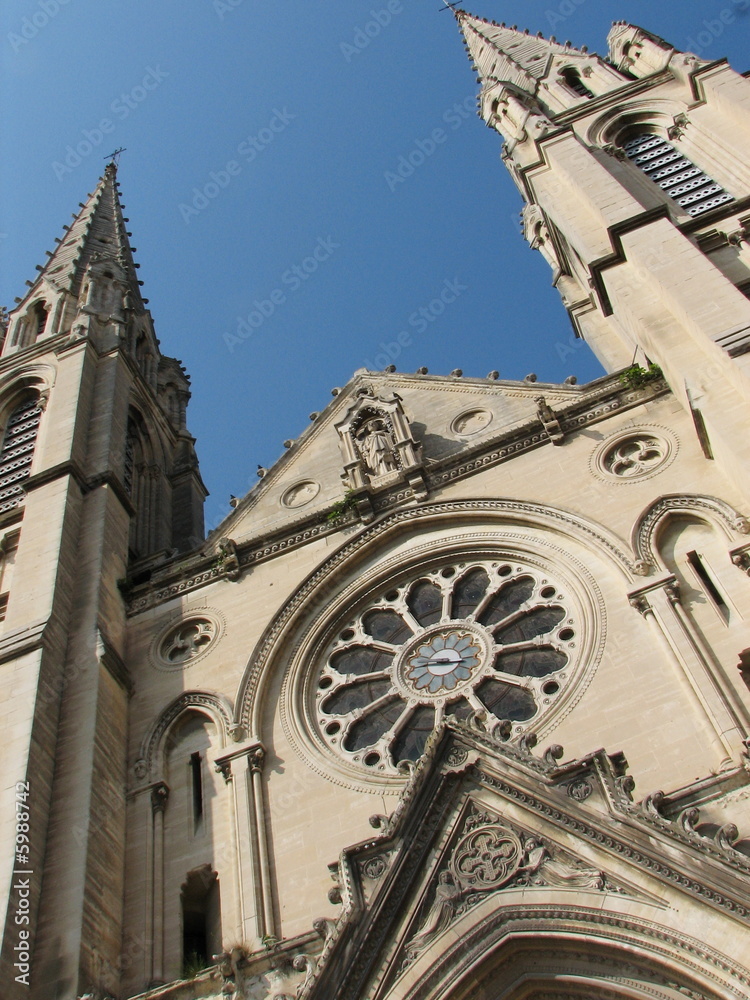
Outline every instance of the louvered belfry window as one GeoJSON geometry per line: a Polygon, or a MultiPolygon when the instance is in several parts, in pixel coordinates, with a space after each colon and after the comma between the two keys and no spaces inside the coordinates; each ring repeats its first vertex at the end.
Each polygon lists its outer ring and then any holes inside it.
{"type": "Polygon", "coordinates": [[[670,143],[654,133],[640,133],[629,140],[622,147],[628,158],[633,162],[671,198],[684,208],[689,215],[698,216],[718,206],[734,200],[732,196],[670,143]]]}
{"type": "Polygon", "coordinates": [[[41,413],[38,398],[31,398],[17,406],[9,417],[0,453],[0,514],[20,505],[24,498],[23,481],[29,477],[41,413]]]}

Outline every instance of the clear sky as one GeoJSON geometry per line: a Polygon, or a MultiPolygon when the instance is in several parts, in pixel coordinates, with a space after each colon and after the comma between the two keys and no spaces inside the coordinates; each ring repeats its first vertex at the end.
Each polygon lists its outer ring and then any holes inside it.
{"type": "MultiPolygon", "coordinates": [[[[438,375],[459,368],[472,377],[498,368],[502,377],[561,381],[571,373],[584,382],[602,373],[587,348],[575,342],[545,261],[522,240],[519,227],[520,196],[499,161],[500,141],[475,115],[476,84],[453,17],[435,0],[4,0],[0,13],[1,78],[4,142],[0,173],[0,300],[10,307],[103,170],[105,154],[124,146],[118,174],[144,286],[164,353],[182,359],[193,380],[189,419],[208,489],[207,527],[214,527],[229,510],[229,493],[241,496],[257,482],[256,467],[272,465],[284,448],[359,367],[427,368],[438,375]],[[400,160],[420,148],[425,160],[409,177],[396,179],[400,160]],[[452,300],[441,312],[435,303],[446,287],[452,300]],[[430,146],[435,128],[445,138],[430,146]]],[[[726,56],[740,72],[749,66],[750,0],[506,0],[474,0],[470,12],[606,53],[606,33],[615,18],[639,23],[707,60],[726,56]]]]}

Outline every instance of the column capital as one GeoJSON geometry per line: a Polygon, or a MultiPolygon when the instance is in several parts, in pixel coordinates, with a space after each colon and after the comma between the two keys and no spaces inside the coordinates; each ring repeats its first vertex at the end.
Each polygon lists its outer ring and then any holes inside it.
{"type": "Polygon", "coordinates": [[[654,611],[650,598],[654,592],[663,591],[672,605],[680,603],[679,583],[674,575],[669,575],[653,581],[646,585],[628,593],[627,597],[630,604],[644,616],[654,611]]]}
{"type": "Polygon", "coordinates": [[[164,812],[168,803],[169,793],[169,786],[164,782],[159,782],[151,787],[151,804],[154,815],[164,812]]]}
{"type": "Polygon", "coordinates": [[[729,555],[732,563],[745,573],[750,575],[750,544],[746,544],[729,551],[729,555]]]}
{"type": "Polygon", "coordinates": [[[251,772],[262,770],[266,754],[263,744],[257,740],[251,740],[241,746],[237,746],[215,758],[215,769],[223,775],[227,781],[231,780],[233,762],[238,761],[242,758],[246,758],[248,767],[251,772]]]}

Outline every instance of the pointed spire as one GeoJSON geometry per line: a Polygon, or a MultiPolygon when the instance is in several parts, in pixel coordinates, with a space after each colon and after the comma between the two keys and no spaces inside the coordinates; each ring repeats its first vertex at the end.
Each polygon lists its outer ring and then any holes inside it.
{"type": "Polygon", "coordinates": [[[574,51],[570,45],[557,43],[553,37],[546,39],[539,35],[535,36],[523,31],[474,16],[462,10],[456,10],[455,15],[465,40],[469,54],[478,72],[479,79],[482,84],[499,81],[512,84],[529,93],[535,93],[538,83],[548,72],[550,59],[553,55],[574,51]]]}
{"type": "Polygon", "coordinates": [[[117,165],[113,162],[109,162],[95,189],[81,206],[71,225],[64,227],[66,231],[44,266],[38,268],[40,274],[34,282],[28,282],[31,288],[19,306],[38,292],[39,284],[45,279],[62,292],[67,293],[68,300],[77,301],[86,270],[92,262],[109,259],[121,269],[128,284],[132,306],[140,310],[144,308],[128,236],[117,184],[117,165]]]}

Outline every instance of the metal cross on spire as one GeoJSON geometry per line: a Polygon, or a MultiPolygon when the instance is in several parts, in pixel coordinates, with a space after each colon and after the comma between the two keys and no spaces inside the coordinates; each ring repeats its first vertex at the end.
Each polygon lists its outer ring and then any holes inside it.
{"type": "Polygon", "coordinates": [[[114,166],[118,166],[119,162],[119,157],[122,152],[126,151],[125,147],[116,148],[111,154],[106,155],[105,159],[110,161],[114,166]]]}
{"type": "Polygon", "coordinates": [[[453,0],[453,2],[448,2],[448,0],[442,0],[444,7],[439,10],[447,9],[451,10],[455,13],[456,8],[461,0],[453,0]]]}

